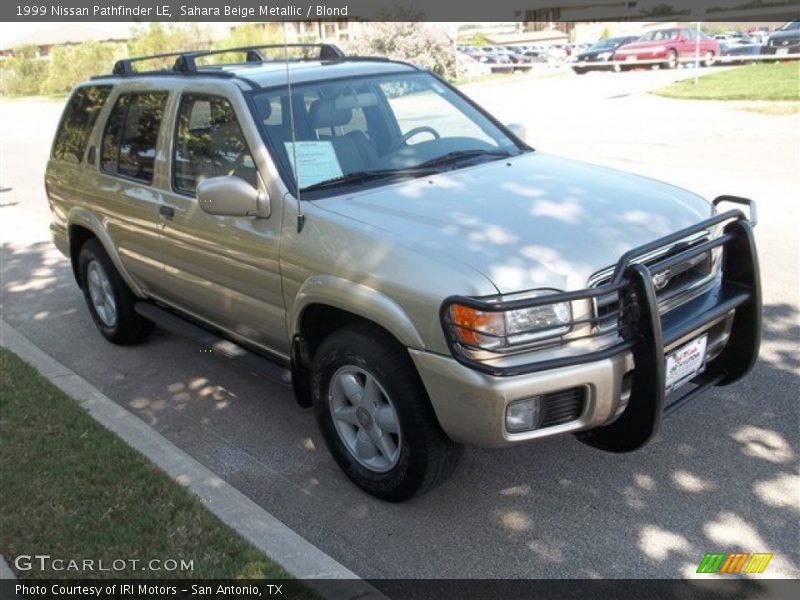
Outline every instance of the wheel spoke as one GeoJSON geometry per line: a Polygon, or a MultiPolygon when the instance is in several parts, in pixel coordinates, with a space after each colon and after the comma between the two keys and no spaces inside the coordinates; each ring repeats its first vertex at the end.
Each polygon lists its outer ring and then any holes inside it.
{"type": "Polygon", "coordinates": [[[377,439],[374,444],[385,458],[388,461],[392,461],[397,450],[397,446],[390,435],[386,434],[377,439]]]}
{"type": "Polygon", "coordinates": [[[380,389],[376,382],[372,377],[368,376],[366,379],[366,383],[364,388],[364,392],[365,398],[375,406],[379,406],[381,404],[382,396],[380,389]]]}
{"type": "Polygon", "coordinates": [[[373,459],[378,453],[378,449],[373,441],[365,434],[363,430],[360,430],[356,436],[355,449],[358,456],[365,460],[373,459]]]}
{"type": "Polygon", "coordinates": [[[394,433],[399,433],[400,429],[396,413],[390,405],[385,405],[380,407],[376,414],[376,420],[379,427],[384,431],[394,433]]]}
{"type": "Polygon", "coordinates": [[[333,415],[334,419],[342,421],[354,425],[359,425],[358,420],[356,414],[356,407],[350,406],[346,407],[341,407],[337,408],[333,411],[333,415]]]}
{"type": "Polygon", "coordinates": [[[359,406],[363,400],[364,389],[353,374],[348,373],[340,376],[339,379],[339,384],[343,393],[354,406],[359,406]]]}

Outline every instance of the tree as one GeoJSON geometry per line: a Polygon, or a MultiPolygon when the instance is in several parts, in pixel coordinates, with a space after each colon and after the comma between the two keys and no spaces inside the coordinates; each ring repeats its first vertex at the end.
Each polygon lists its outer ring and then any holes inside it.
{"type": "Polygon", "coordinates": [[[253,46],[273,44],[278,44],[283,42],[283,37],[280,24],[272,23],[248,23],[232,28],[230,37],[224,40],[218,41],[215,45],[216,48],[223,48],[253,46]]]}
{"type": "Polygon", "coordinates": [[[102,43],[95,41],[88,41],[74,46],[59,46],[53,50],[47,76],[42,85],[42,92],[49,94],[68,92],[77,83],[83,81],[94,75],[111,73],[114,62],[123,52],[122,47],[117,44],[102,43]]]}
{"type": "MultiPolygon", "coordinates": [[[[158,22],[152,22],[145,26],[132,27],[131,32],[131,38],[127,44],[128,55],[133,57],[182,51],[189,51],[207,49],[211,47],[211,34],[207,27],[197,23],[192,23],[187,27],[180,27],[173,25],[165,26],[158,22]]],[[[147,69],[160,68],[170,68],[174,63],[174,58],[166,58],[162,59],[155,59],[147,64],[147,69]]]]}
{"type": "Polygon", "coordinates": [[[17,96],[36,95],[41,93],[41,84],[47,73],[48,63],[38,57],[38,48],[34,46],[26,46],[15,49],[13,57],[8,59],[3,66],[3,92],[11,96],[17,96]]]}
{"type": "Polygon", "coordinates": [[[452,78],[456,77],[456,64],[452,42],[441,27],[419,22],[373,22],[362,25],[362,31],[346,45],[347,54],[376,55],[412,62],[443,76],[452,78]]]}

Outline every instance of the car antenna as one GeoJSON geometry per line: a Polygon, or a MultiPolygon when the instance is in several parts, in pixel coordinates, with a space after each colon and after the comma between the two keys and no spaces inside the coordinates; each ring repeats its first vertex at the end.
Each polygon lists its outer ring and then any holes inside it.
{"type": "Polygon", "coordinates": [[[293,105],[294,105],[290,75],[288,52],[286,29],[286,22],[282,21],[282,26],[287,84],[290,125],[292,144],[293,172],[295,184],[295,192],[297,203],[297,209],[298,213],[297,220],[297,233],[301,232],[305,222],[305,217],[302,205],[300,192],[298,170],[296,136],[293,105]]]}

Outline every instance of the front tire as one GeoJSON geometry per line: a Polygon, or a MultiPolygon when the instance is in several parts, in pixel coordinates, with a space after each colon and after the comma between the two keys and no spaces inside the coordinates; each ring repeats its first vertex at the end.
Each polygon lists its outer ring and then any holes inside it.
{"type": "Polygon", "coordinates": [[[315,354],[312,375],[312,388],[314,412],[327,447],[339,466],[354,483],[369,494],[387,501],[400,502],[426,492],[444,482],[454,471],[461,448],[446,436],[439,425],[419,376],[406,351],[389,335],[367,324],[358,324],[338,330],[323,341],[315,354]]]}
{"type": "Polygon", "coordinates": [[[90,239],[84,243],[80,251],[78,265],[81,284],[86,302],[93,320],[101,334],[110,342],[121,345],[131,345],[143,341],[153,329],[154,324],[135,312],[134,307],[136,298],[118,272],[104,248],[97,239],[90,239]]]}

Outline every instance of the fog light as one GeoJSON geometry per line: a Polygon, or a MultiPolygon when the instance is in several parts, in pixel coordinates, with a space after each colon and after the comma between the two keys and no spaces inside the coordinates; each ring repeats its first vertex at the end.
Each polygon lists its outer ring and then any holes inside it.
{"type": "Polygon", "coordinates": [[[541,411],[541,396],[535,396],[533,397],[514,401],[507,406],[506,413],[506,430],[511,433],[516,433],[534,430],[538,427],[540,421],[541,411]]]}

